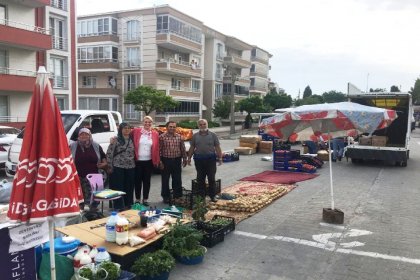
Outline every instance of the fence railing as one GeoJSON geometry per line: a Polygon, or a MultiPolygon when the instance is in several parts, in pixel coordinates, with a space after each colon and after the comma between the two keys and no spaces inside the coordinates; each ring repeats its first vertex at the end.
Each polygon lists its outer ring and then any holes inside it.
{"type": "Polygon", "coordinates": [[[0,19],[0,25],[4,25],[9,26],[20,29],[24,29],[25,30],[48,35],[50,34],[50,31],[48,29],[41,27],[27,24],[6,19],[0,19]]]}
{"type": "Polygon", "coordinates": [[[0,116],[0,123],[11,122],[26,122],[27,118],[27,116],[0,116]]]}
{"type": "Polygon", "coordinates": [[[52,39],[52,46],[54,49],[63,50],[67,51],[68,49],[68,42],[67,38],[57,36],[53,36],[52,39]]]}

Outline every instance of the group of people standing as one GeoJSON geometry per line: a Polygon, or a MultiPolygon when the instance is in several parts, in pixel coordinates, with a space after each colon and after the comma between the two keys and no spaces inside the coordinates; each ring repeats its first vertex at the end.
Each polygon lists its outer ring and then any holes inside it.
{"type": "Polygon", "coordinates": [[[91,133],[87,128],[80,129],[78,140],[70,146],[74,160],[81,182],[85,203],[94,208],[98,205],[90,203],[91,189],[90,185],[86,178],[87,174],[98,173],[100,169],[106,169],[110,177],[109,184],[109,189],[124,191],[124,203],[119,200],[115,200],[114,208],[120,210],[124,208],[130,208],[135,201],[149,207],[149,194],[151,186],[151,177],[155,168],[159,168],[161,172],[161,194],[164,203],[170,203],[170,179],[172,179],[172,199],[182,197],[182,168],[192,164],[190,159],[194,158],[197,175],[197,184],[201,190],[200,194],[205,195],[205,182],[207,177],[209,188],[208,194],[211,200],[215,202],[215,179],[217,158],[220,166],[222,162],[222,153],[218,136],[208,130],[208,122],[204,119],[200,119],[197,123],[200,131],[193,135],[189,151],[186,151],[185,144],[180,135],[175,132],[177,125],[175,121],[169,121],[166,125],[166,132],[160,135],[153,127],[153,120],[149,115],[143,118],[143,127],[133,128],[127,123],[123,122],[119,126],[117,137],[111,139],[106,155],[100,145],[93,141],[91,133]]]}

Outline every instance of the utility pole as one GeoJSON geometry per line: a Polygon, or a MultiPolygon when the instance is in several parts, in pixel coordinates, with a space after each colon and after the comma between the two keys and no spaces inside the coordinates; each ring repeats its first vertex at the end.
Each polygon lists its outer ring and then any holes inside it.
{"type": "Polygon", "coordinates": [[[230,69],[231,83],[231,104],[230,113],[231,117],[230,122],[230,134],[234,134],[235,132],[235,92],[234,88],[235,90],[236,73],[233,73],[231,69],[229,68],[227,69],[230,69]]]}

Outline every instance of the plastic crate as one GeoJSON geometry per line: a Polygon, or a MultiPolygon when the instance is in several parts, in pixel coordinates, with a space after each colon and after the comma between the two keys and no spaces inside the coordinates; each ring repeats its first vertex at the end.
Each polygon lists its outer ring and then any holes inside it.
{"type": "Polygon", "coordinates": [[[231,232],[235,230],[235,219],[232,217],[225,216],[219,215],[215,215],[212,219],[212,220],[221,219],[229,221],[229,224],[225,225],[227,226],[222,227],[224,235],[226,235],[231,232]]]}
{"type": "MultiPolygon", "coordinates": [[[[199,193],[199,187],[196,179],[193,179],[191,184],[192,186],[192,192],[195,194],[199,193]]],[[[221,193],[221,179],[217,179],[215,183],[215,193],[216,195],[221,193]]],[[[206,196],[208,193],[208,183],[206,183],[206,196]]]]}
{"type": "Polygon", "coordinates": [[[192,191],[187,189],[183,188],[183,193],[181,197],[179,198],[174,199],[173,196],[173,191],[171,188],[170,193],[169,201],[170,205],[174,205],[177,206],[191,210],[193,209],[193,198],[194,196],[192,191]]]}
{"type": "Polygon", "coordinates": [[[224,228],[220,227],[213,227],[209,225],[205,222],[198,221],[195,225],[195,227],[203,232],[203,238],[200,242],[200,244],[206,247],[210,248],[214,246],[219,243],[224,241],[224,236],[225,236],[224,232],[224,228]]]}

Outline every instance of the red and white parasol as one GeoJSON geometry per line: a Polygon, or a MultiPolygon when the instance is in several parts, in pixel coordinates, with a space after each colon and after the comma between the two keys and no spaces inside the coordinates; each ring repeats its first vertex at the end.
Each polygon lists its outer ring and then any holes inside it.
{"type": "MultiPolygon", "coordinates": [[[[49,79],[44,67],[40,67],[37,77],[27,119],[21,152],[19,158],[19,162],[13,184],[13,188],[9,205],[8,217],[12,223],[26,222],[37,223],[49,220],[50,224],[50,247],[54,250],[54,241],[53,237],[54,229],[53,218],[80,215],[79,203],[83,200],[79,179],[69,148],[58,105],[53,93],[49,79]]],[[[55,269],[53,263],[50,268],[55,269]]]]}

